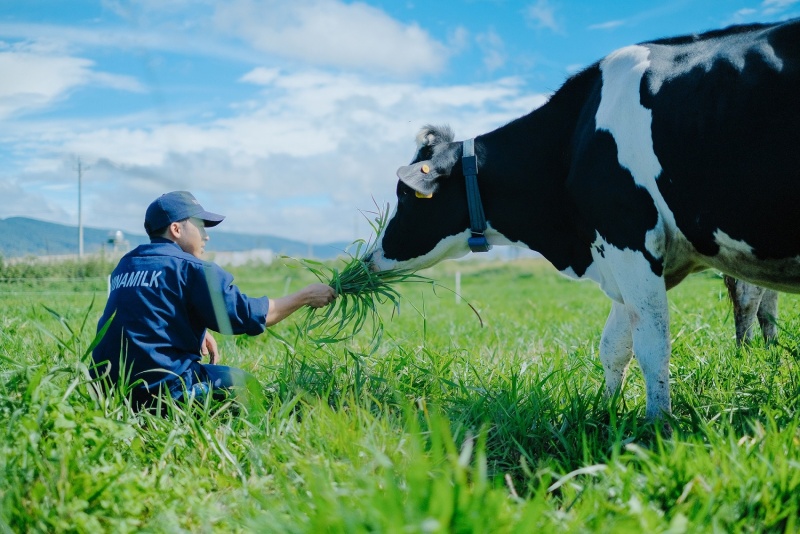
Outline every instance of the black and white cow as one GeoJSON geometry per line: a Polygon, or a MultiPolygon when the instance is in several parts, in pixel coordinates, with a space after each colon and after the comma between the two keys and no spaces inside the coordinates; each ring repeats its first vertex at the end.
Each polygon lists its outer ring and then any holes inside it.
{"type": "Polygon", "coordinates": [[[463,142],[455,142],[450,128],[424,127],[417,137],[418,150],[411,164],[398,169],[397,207],[377,241],[371,259],[375,271],[397,268],[420,269],[469,252],[468,239],[480,250],[482,233],[490,244],[527,247],[543,254],[560,272],[573,278],[595,280],[613,302],[599,345],[608,393],[619,390],[632,355],[636,355],[646,383],[646,416],[651,420],[671,411],[669,376],[670,341],[667,291],[693,272],[710,267],[759,285],[793,293],[800,290],[800,18],[780,24],[737,26],[707,33],[659,40],[621,48],[569,79],[542,107],[493,131],[463,142]]]}

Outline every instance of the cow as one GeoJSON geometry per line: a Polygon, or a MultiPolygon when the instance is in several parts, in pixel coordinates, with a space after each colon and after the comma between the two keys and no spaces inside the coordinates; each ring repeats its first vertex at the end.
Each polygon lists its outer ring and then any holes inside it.
{"type": "Polygon", "coordinates": [[[777,326],[776,322],[778,310],[778,296],[777,292],[735,278],[729,275],[723,275],[723,280],[733,307],[737,346],[751,343],[755,334],[755,322],[757,318],[766,345],[771,345],[777,341],[777,326]]]}
{"type": "Polygon", "coordinates": [[[419,269],[495,245],[514,245],[538,251],[560,272],[572,278],[595,280],[612,302],[599,347],[607,395],[618,393],[634,354],[645,378],[646,420],[665,423],[672,411],[669,379],[670,343],[667,291],[691,273],[710,268],[776,291],[800,292],[800,54],[800,18],[781,23],[740,25],[699,34],[655,40],[621,48],[567,79],[543,106],[490,132],[457,143],[450,127],[424,126],[416,137],[417,151],[411,163],[397,170],[396,203],[368,258],[373,270],[419,269]]]}

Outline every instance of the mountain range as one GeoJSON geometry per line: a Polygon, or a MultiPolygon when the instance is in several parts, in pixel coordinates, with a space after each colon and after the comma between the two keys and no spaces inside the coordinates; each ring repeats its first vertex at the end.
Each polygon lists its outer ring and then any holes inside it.
{"type": "MultiPolygon", "coordinates": [[[[30,256],[42,256],[78,254],[78,227],[70,226],[23,217],[11,217],[0,220],[0,258],[16,258],[30,256]]],[[[227,252],[269,249],[274,253],[297,257],[324,259],[334,258],[342,253],[350,244],[345,242],[334,242],[322,244],[310,244],[270,235],[255,235],[215,231],[206,248],[207,252],[227,252]]],[[[84,254],[92,254],[107,250],[131,249],[150,240],[143,234],[121,234],[116,230],[84,227],[84,254]]]]}

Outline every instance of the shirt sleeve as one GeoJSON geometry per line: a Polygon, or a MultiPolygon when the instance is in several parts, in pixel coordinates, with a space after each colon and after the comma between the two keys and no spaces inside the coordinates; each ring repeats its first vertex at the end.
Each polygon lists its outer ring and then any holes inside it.
{"type": "Polygon", "coordinates": [[[200,318],[203,327],[225,334],[240,334],[257,335],[263,333],[266,327],[266,318],[269,307],[268,297],[251,298],[246,295],[234,284],[232,275],[214,263],[206,263],[197,268],[193,277],[192,288],[189,293],[194,314],[200,318]]]}

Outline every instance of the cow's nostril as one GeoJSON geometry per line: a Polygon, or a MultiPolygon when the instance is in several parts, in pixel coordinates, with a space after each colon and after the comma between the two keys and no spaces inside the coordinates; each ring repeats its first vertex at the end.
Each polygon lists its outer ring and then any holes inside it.
{"type": "Polygon", "coordinates": [[[370,264],[372,261],[373,254],[374,253],[370,252],[363,257],[363,262],[367,264],[370,264]]]}

